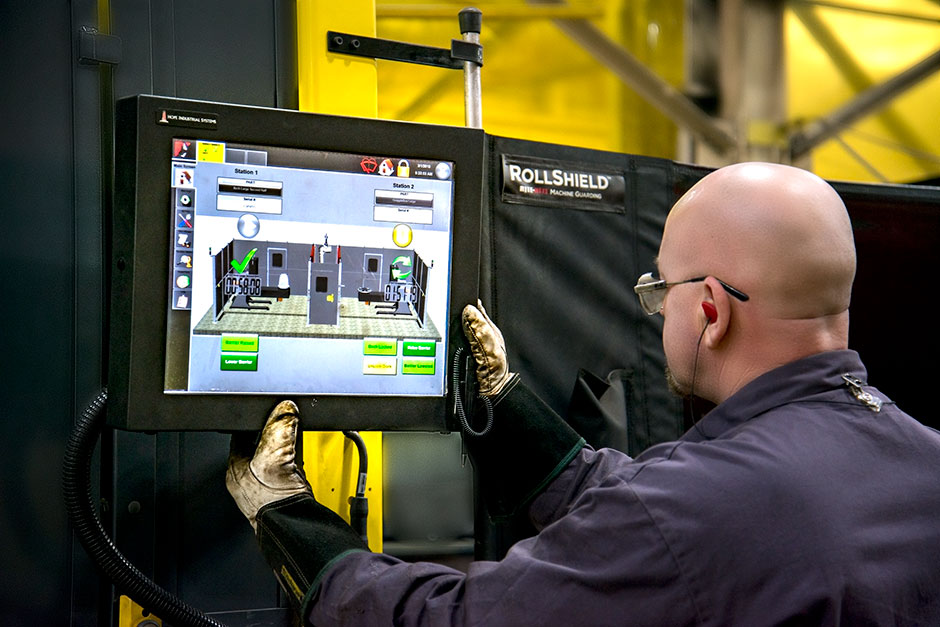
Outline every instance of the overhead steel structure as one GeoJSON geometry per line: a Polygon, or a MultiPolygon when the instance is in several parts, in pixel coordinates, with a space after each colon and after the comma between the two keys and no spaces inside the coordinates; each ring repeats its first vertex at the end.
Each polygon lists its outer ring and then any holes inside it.
{"type": "MultiPolygon", "coordinates": [[[[839,134],[861,118],[879,112],[890,132],[913,152],[930,153],[907,123],[885,108],[899,96],[940,70],[940,48],[879,85],[871,81],[817,12],[819,8],[939,25],[940,19],[920,14],[874,9],[845,2],[797,0],[687,0],[687,36],[697,55],[687,55],[686,76],[694,76],[698,67],[711,64],[717,68],[717,84],[711,86],[721,109],[708,113],[691,96],[670,84],[593,22],[605,11],[601,3],[568,3],[563,0],[526,0],[527,5],[478,5],[489,20],[547,19],[610,71],[630,89],[669,118],[691,140],[679,152],[679,159],[714,165],[753,159],[805,165],[811,150],[830,138],[840,142],[839,134]],[[791,10],[857,93],[853,99],[827,114],[796,125],[786,114],[784,17],[791,10]]],[[[451,6],[376,3],[376,17],[418,17],[435,18],[454,14],[451,6]]],[[[842,143],[875,177],[884,179],[870,163],[842,143]]]]}

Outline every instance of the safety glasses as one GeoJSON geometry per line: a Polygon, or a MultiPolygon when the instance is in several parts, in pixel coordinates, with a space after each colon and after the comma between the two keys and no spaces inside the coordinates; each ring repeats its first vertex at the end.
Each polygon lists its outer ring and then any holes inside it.
{"type": "MultiPolygon", "coordinates": [[[[664,279],[655,279],[650,271],[640,276],[634,289],[643,310],[649,315],[659,313],[662,309],[667,289],[673,286],[688,283],[705,281],[706,276],[702,276],[680,281],[667,283],[664,279]]],[[[720,280],[716,279],[728,293],[743,302],[750,300],[748,295],[720,280]]]]}

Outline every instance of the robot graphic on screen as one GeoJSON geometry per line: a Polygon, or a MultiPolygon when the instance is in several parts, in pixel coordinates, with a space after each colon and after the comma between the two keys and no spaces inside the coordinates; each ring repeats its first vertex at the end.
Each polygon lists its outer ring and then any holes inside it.
{"type": "Polygon", "coordinates": [[[430,266],[413,250],[330,244],[328,234],[320,244],[233,239],[213,256],[213,304],[192,331],[196,334],[215,334],[249,330],[264,335],[302,337],[362,337],[377,335],[405,338],[418,336],[440,341],[440,334],[426,311],[430,266]]]}

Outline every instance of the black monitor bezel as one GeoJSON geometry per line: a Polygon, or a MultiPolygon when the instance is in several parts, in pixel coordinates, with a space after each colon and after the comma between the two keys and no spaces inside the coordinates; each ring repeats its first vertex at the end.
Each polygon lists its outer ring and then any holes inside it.
{"type": "Polygon", "coordinates": [[[446,431],[452,428],[453,389],[445,375],[446,397],[232,394],[165,394],[164,384],[169,286],[166,271],[157,286],[140,268],[166,268],[170,234],[166,209],[169,205],[172,139],[184,134],[221,141],[364,154],[393,154],[455,162],[454,212],[449,315],[446,361],[449,365],[460,338],[459,314],[464,304],[474,302],[478,296],[484,151],[485,137],[482,130],[466,128],[318,114],[288,110],[142,95],[119,99],[116,110],[115,168],[112,216],[108,386],[108,424],[132,431],[235,431],[259,429],[274,404],[287,397],[299,405],[303,428],[321,430],[397,430],[446,431]],[[210,121],[193,127],[157,123],[162,110],[191,112],[210,121]]]}

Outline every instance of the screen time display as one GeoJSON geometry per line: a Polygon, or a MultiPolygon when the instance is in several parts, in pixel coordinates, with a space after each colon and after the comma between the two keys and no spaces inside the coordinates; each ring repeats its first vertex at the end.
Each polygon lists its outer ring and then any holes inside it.
{"type": "Polygon", "coordinates": [[[399,155],[367,155],[244,144],[180,137],[173,139],[168,214],[171,241],[164,392],[174,394],[207,393],[443,396],[450,286],[455,164],[399,155]]]}

